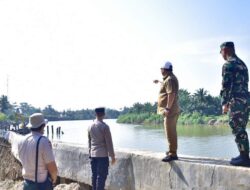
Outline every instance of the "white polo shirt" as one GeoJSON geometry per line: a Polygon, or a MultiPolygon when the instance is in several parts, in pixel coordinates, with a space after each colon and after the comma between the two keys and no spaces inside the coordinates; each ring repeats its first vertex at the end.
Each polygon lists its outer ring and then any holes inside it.
{"type": "MultiPolygon", "coordinates": [[[[35,172],[36,154],[36,150],[37,142],[39,138],[42,134],[36,132],[32,132],[31,134],[24,135],[26,136],[19,135],[13,132],[10,132],[8,136],[8,140],[12,145],[12,150],[17,159],[20,161],[23,167],[22,172],[23,178],[28,180],[35,181],[35,172]]],[[[46,165],[47,164],[51,162],[55,161],[54,155],[52,149],[50,141],[45,137],[42,137],[39,144],[38,162],[38,166],[37,177],[38,182],[44,182],[46,179],[48,172],[46,165]]]]}

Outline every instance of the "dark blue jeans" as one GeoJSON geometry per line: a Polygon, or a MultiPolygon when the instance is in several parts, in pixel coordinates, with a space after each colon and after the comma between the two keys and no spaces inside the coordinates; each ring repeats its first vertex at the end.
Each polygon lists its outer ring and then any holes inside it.
{"type": "Polygon", "coordinates": [[[23,186],[23,190],[53,190],[53,186],[51,180],[47,177],[46,181],[42,183],[36,183],[32,181],[28,180],[24,180],[23,186]]]}
{"type": "Polygon", "coordinates": [[[92,157],[91,160],[92,178],[92,190],[104,190],[106,178],[107,178],[109,165],[109,158],[107,157],[92,157]]]}

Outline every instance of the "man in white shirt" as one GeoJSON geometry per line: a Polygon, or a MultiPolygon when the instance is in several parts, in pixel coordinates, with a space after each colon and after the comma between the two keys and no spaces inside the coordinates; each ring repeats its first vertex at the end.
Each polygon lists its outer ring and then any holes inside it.
{"type": "Polygon", "coordinates": [[[28,126],[31,130],[31,134],[28,134],[24,136],[19,135],[13,132],[9,132],[7,136],[7,140],[12,144],[12,151],[14,155],[21,163],[23,168],[22,173],[24,180],[24,186],[23,190],[27,190],[34,189],[34,187],[40,186],[39,190],[48,190],[53,189],[51,182],[55,184],[57,177],[57,172],[58,172],[51,144],[49,140],[43,135],[45,126],[47,122],[44,117],[41,113],[36,113],[30,116],[28,126]],[[49,175],[51,179],[50,182],[49,175]]]}

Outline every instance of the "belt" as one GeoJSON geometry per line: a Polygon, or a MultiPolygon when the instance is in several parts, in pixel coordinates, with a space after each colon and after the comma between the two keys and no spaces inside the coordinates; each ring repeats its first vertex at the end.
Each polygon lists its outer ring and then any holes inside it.
{"type": "Polygon", "coordinates": [[[31,180],[25,179],[24,180],[25,182],[29,184],[35,184],[35,182],[31,180]]]}

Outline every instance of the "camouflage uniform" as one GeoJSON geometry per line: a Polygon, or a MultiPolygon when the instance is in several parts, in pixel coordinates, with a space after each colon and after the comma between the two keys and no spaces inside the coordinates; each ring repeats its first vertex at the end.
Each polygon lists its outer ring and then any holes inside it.
{"type": "Polygon", "coordinates": [[[222,73],[223,80],[222,81],[222,89],[220,93],[222,100],[222,105],[229,105],[230,110],[229,115],[229,124],[232,130],[232,132],[235,136],[235,140],[237,144],[238,148],[240,152],[249,152],[249,143],[248,136],[246,130],[246,126],[248,121],[249,111],[248,107],[249,103],[248,86],[249,77],[248,79],[248,71],[247,67],[243,61],[239,59],[236,55],[231,56],[223,66],[222,73]]]}

